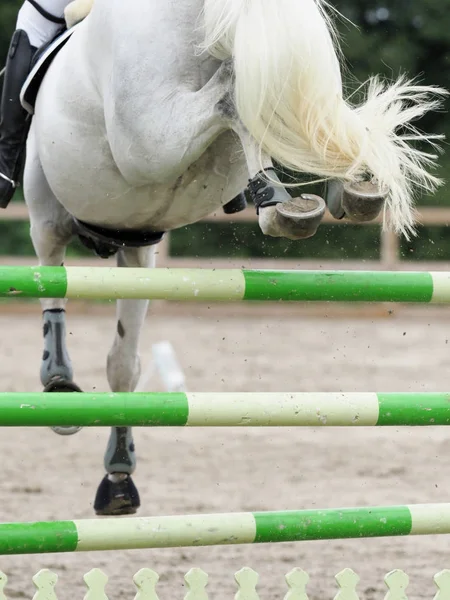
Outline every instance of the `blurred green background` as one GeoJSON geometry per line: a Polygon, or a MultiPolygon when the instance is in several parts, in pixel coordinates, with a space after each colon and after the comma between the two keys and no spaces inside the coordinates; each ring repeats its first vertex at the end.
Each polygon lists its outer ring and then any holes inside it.
{"type": "MultiPolygon", "coordinates": [[[[339,24],[344,52],[347,59],[350,76],[345,83],[350,88],[355,89],[355,80],[364,81],[369,74],[380,73],[388,77],[395,77],[402,73],[419,77],[422,83],[440,85],[450,90],[450,0],[336,0],[332,4],[355,24],[358,29],[340,19],[339,24]]],[[[379,252],[379,236],[377,226],[360,227],[349,225],[322,225],[314,238],[300,242],[293,242],[265,238],[255,224],[208,224],[203,223],[176,231],[171,237],[171,247],[173,255],[188,256],[281,257],[300,258],[304,257],[331,258],[376,259],[379,252]]],[[[410,242],[402,241],[402,255],[409,260],[450,260],[450,241],[449,228],[445,227],[419,227],[418,237],[410,242]]],[[[33,255],[26,223],[0,221],[0,254],[33,255]]],[[[14,29],[16,16],[22,2],[14,0],[0,0],[0,64],[4,64],[10,37],[14,29]]],[[[444,133],[450,140],[450,122],[447,111],[427,116],[419,125],[428,132],[444,133]]],[[[420,204],[445,206],[450,204],[449,188],[447,184],[433,196],[421,198],[420,204]]],[[[441,157],[440,176],[450,180],[450,154],[445,143],[446,153],[441,157]]],[[[76,243],[71,250],[71,254],[85,253],[76,243]]],[[[22,201],[19,189],[15,201],[22,201]]]]}

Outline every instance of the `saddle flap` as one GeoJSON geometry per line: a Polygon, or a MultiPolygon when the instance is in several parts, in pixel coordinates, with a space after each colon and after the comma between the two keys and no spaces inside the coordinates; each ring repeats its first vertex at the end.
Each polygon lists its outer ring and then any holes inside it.
{"type": "Polygon", "coordinates": [[[65,46],[78,25],[65,31],[52,42],[43,48],[42,52],[38,49],[38,57],[23,86],[21,91],[20,100],[23,107],[30,115],[34,114],[34,110],[37,97],[40,86],[53,60],[61,49],[65,46]]]}

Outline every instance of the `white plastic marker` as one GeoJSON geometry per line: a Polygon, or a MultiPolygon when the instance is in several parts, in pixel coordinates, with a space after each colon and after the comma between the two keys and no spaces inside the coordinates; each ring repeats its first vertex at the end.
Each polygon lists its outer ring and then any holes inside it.
{"type": "Polygon", "coordinates": [[[186,386],[185,377],[182,368],[171,343],[167,341],[163,341],[153,345],[152,349],[153,355],[154,365],[163,383],[165,390],[169,392],[186,392],[186,386]]]}

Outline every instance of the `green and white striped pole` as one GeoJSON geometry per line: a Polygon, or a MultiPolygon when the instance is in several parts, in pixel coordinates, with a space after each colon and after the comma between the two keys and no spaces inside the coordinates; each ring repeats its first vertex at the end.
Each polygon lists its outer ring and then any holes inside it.
{"type": "Polygon", "coordinates": [[[383,507],[243,513],[140,518],[85,520],[27,523],[0,523],[0,555],[157,548],[264,543],[375,537],[440,534],[450,534],[450,504],[419,505],[383,507]]]}
{"type": "Polygon", "coordinates": [[[237,426],[249,427],[264,426],[450,426],[450,393],[219,393],[19,393],[0,393],[0,426],[78,426],[82,427],[99,426],[188,426],[192,427],[237,426]]]}
{"type": "Polygon", "coordinates": [[[183,301],[202,301],[223,302],[248,300],[259,301],[324,301],[450,303],[450,272],[379,272],[349,271],[268,271],[229,269],[153,269],[86,267],[16,267],[0,266],[0,297],[39,297],[93,299],[161,299],[183,301]]]}

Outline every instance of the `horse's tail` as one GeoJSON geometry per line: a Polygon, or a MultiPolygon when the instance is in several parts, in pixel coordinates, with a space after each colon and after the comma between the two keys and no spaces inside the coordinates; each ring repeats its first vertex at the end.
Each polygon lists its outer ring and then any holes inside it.
{"type": "Polygon", "coordinates": [[[314,173],[322,178],[334,177],[346,181],[357,181],[368,176],[390,191],[388,202],[392,223],[397,231],[407,233],[413,230],[413,195],[416,188],[432,192],[441,182],[428,171],[435,166],[438,136],[428,136],[417,131],[411,123],[428,111],[438,109],[444,90],[428,86],[419,86],[402,78],[389,85],[375,77],[366,82],[364,103],[354,107],[343,97],[340,48],[330,17],[326,12],[328,5],[325,0],[205,0],[205,45],[209,52],[219,58],[233,57],[236,77],[236,102],[238,114],[243,124],[266,152],[282,165],[296,172],[314,173]],[[417,140],[431,142],[433,152],[427,153],[412,146],[417,140]]]}

